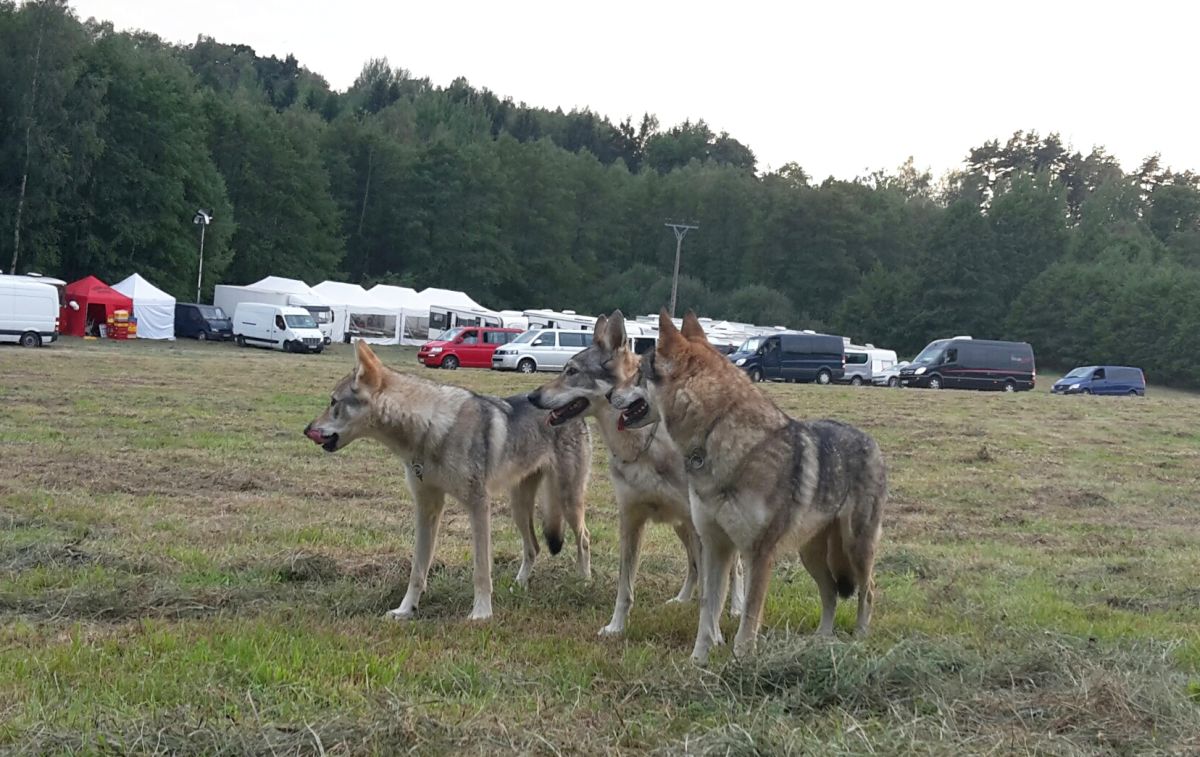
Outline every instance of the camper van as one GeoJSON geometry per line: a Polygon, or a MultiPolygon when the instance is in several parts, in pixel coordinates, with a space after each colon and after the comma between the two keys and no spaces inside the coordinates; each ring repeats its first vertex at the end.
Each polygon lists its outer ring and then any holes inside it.
{"type": "Polygon", "coordinates": [[[323,352],[325,340],[310,312],[303,307],[242,302],[235,307],[233,318],[233,332],[239,346],[255,346],[292,352],[323,352]]]}
{"type": "Polygon", "coordinates": [[[969,335],[933,341],[907,366],[898,373],[900,386],[939,389],[966,389],[1014,392],[1034,389],[1037,372],[1033,350],[1029,343],[973,339],[969,335]]]}
{"type": "Polygon", "coordinates": [[[44,281],[39,278],[22,276],[0,275],[0,342],[16,343],[28,347],[38,347],[56,341],[59,335],[59,327],[61,290],[56,287],[55,280],[44,281]]]}
{"type": "Polygon", "coordinates": [[[840,382],[855,386],[870,385],[880,383],[877,379],[887,370],[895,365],[898,357],[894,351],[876,348],[873,344],[859,345],[847,343],[844,348],[845,356],[845,372],[840,382]]]}
{"type": "Polygon", "coordinates": [[[310,314],[322,336],[324,344],[331,343],[333,331],[333,310],[316,294],[276,291],[249,286],[216,285],[214,289],[214,305],[220,308],[226,313],[235,313],[238,305],[242,303],[253,303],[297,307],[303,308],[310,314]]]}

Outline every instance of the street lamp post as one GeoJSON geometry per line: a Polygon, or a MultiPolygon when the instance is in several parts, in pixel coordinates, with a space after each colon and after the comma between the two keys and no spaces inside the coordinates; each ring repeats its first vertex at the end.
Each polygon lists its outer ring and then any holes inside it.
{"type": "Polygon", "coordinates": [[[688,231],[699,229],[698,225],[692,225],[673,223],[668,222],[664,225],[673,229],[677,241],[677,245],[674,266],[670,306],[671,317],[674,318],[676,309],[677,291],[682,242],[688,231]]]}
{"type": "Polygon", "coordinates": [[[212,214],[203,210],[198,210],[192,222],[200,227],[199,257],[197,283],[196,302],[201,303],[201,293],[203,266],[203,256],[205,233],[206,226],[210,224],[212,220],[212,214]]]}

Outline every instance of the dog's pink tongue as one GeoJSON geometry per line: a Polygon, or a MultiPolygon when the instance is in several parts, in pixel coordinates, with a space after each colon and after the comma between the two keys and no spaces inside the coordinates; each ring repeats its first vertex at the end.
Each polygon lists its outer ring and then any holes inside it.
{"type": "Polygon", "coordinates": [[[320,431],[314,428],[306,429],[305,435],[316,443],[320,444],[324,442],[324,436],[320,431]]]}

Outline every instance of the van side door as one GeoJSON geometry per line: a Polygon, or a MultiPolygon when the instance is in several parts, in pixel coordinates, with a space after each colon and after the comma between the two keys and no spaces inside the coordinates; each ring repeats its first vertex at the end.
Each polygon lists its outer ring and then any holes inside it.
{"type": "MultiPolygon", "coordinates": [[[[485,361],[481,360],[481,352],[487,352],[487,348],[483,347],[480,329],[476,328],[467,328],[457,337],[454,351],[463,367],[482,367],[485,361]]],[[[487,360],[490,367],[490,354],[487,360]]]]}
{"type": "Polygon", "coordinates": [[[540,370],[562,368],[563,363],[556,363],[558,358],[557,351],[557,333],[552,330],[542,330],[530,345],[529,350],[533,355],[540,370]]]}
{"type": "Polygon", "coordinates": [[[764,380],[778,379],[783,378],[782,349],[780,337],[774,336],[765,340],[762,346],[762,353],[760,361],[760,366],[764,380]]]}
{"type": "Polygon", "coordinates": [[[1105,395],[1114,393],[1114,382],[1109,379],[1108,372],[1104,367],[1094,369],[1089,386],[1091,392],[1096,395],[1105,395]]]}

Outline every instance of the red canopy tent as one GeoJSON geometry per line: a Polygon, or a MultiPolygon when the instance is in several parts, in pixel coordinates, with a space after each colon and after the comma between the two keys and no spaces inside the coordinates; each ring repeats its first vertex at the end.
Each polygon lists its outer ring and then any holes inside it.
{"type": "Polygon", "coordinates": [[[78,302],[79,310],[64,309],[62,321],[65,325],[61,333],[77,336],[84,336],[88,322],[105,323],[115,310],[124,309],[133,314],[133,301],[127,296],[116,291],[94,276],[89,276],[70,284],[66,288],[66,300],[78,302]]]}

